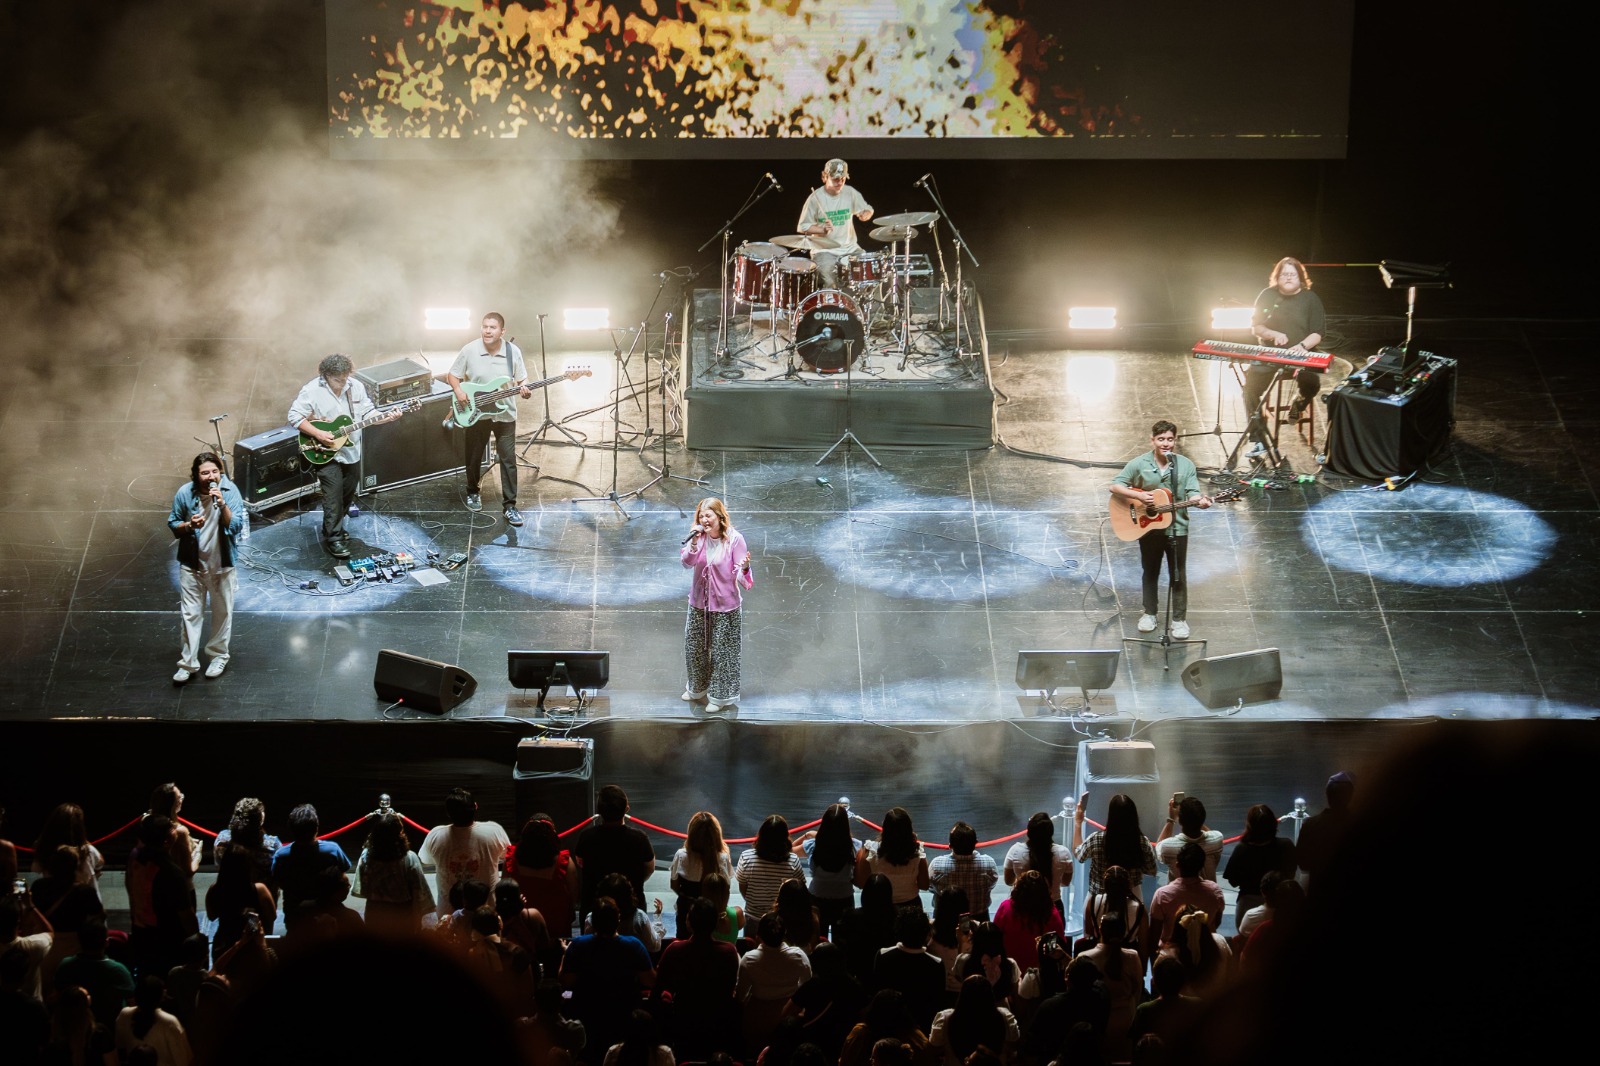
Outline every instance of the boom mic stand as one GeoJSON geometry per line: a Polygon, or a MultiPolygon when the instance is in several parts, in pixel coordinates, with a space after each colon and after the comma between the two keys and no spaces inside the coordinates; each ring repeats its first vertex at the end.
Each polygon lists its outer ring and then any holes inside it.
{"type": "MultiPolygon", "coordinates": [[[[1207,642],[1203,639],[1174,638],[1171,633],[1172,625],[1172,578],[1175,566],[1175,547],[1172,537],[1168,536],[1166,528],[1151,531],[1145,535],[1161,535],[1164,539],[1163,553],[1165,558],[1168,578],[1164,625],[1160,638],[1123,637],[1123,644],[1133,643],[1160,646],[1163,653],[1163,670],[1170,670],[1170,651],[1174,645],[1199,645],[1204,646],[1207,642]]],[[[1185,584],[1188,579],[1185,573],[1185,584]]]]}
{"type": "MultiPolygon", "coordinates": [[[[622,500],[638,496],[642,489],[622,493],[618,492],[620,437],[620,404],[622,396],[622,383],[626,359],[616,338],[616,329],[607,329],[613,341],[615,365],[617,370],[613,393],[613,404],[612,476],[610,491],[604,496],[576,497],[570,502],[610,502],[627,520],[633,517],[622,504],[622,500]]],[[[630,359],[642,335],[642,330],[636,333],[628,354],[630,359]]]]}
{"type": "MultiPolygon", "coordinates": [[[[545,433],[552,429],[564,436],[569,443],[581,448],[585,447],[584,442],[562,424],[552,419],[551,414],[548,386],[540,391],[543,403],[543,418],[541,424],[530,433],[519,457],[524,458],[535,442],[541,442],[545,433]]],[[[542,379],[549,377],[545,332],[545,323],[546,313],[539,313],[540,375],[542,379]]],[[[539,469],[539,465],[535,463],[535,470],[539,469]]]]}
{"type": "Polygon", "coordinates": [[[745,360],[730,360],[727,345],[727,338],[730,296],[728,273],[729,259],[729,241],[733,225],[768,193],[779,187],[770,176],[764,176],[768,186],[748,197],[742,208],[723,224],[719,231],[697,248],[697,253],[702,252],[714,242],[720,239],[721,245],[720,295],[719,306],[719,324],[713,364],[714,368],[726,368],[731,361],[737,361],[755,370],[758,366],[745,360]]]}
{"type": "Polygon", "coordinates": [[[957,262],[955,312],[956,346],[958,358],[966,359],[977,354],[964,346],[967,336],[964,310],[965,296],[963,269],[964,258],[970,258],[976,270],[981,266],[945,207],[936,189],[936,180],[930,176],[913,184],[923,188],[950,229],[957,262]]]}
{"type": "MultiPolygon", "coordinates": [[[[846,375],[845,428],[841,437],[813,464],[818,466],[843,444],[852,443],[878,467],[883,466],[853,432],[851,427],[852,403],[852,388],[853,340],[847,339],[843,341],[846,347],[846,358],[845,363],[846,375]]],[[[825,336],[811,339],[826,339],[825,336]]]]}

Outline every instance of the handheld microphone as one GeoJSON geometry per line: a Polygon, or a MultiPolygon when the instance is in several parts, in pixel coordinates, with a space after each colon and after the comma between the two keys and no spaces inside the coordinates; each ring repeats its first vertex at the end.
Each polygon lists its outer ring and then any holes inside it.
{"type": "Polygon", "coordinates": [[[686,537],[679,543],[686,544],[697,534],[703,532],[701,525],[696,525],[686,537]]]}
{"type": "Polygon", "coordinates": [[[783,187],[779,183],[772,173],[768,172],[765,175],[766,179],[771,183],[773,188],[778,191],[783,191],[783,187]]]}

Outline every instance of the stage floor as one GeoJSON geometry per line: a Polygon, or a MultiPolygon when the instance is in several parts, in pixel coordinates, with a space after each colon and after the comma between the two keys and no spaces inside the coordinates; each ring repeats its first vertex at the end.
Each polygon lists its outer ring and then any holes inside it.
{"type": "MultiPolygon", "coordinates": [[[[221,679],[171,686],[177,650],[176,586],[166,507],[207,430],[202,396],[242,435],[272,426],[311,368],[304,355],[230,341],[226,360],[195,344],[75,369],[100,385],[96,401],[17,388],[0,401],[8,445],[0,523],[6,632],[0,720],[92,717],[191,720],[378,719],[387,709],[371,688],[377,651],[386,647],[463,666],[480,685],[450,718],[535,718],[533,699],[506,682],[505,653],[511,648],[610,649],[611,683],[587,717],[695,721],[706,711],[679,701],[685,576],[675,552],[699,496],[722,495],[755,552],[756,586],[746,599],[743,701],[728,715],[754,722],[937,723],[1035,719],[1053,714],[1013,682],[1018,649],[1121,649],[1139,617],[1137,550],[1108,533],[1105,484],[1126,459],[1143,450],[1154,418],[1177,420],[1202,474],[1217,472],[1244,422],[1236,387],[1223,380],[1220,436],[1212,436],[1222,364],[1192,360],[1182,342],[1133,350],[993,352],[1001,449],[881,453],[881,469],[847,448],[815,467],[819,452],[668,451],[673,474],[705,478],[707,488],[671,479],[622,504],[570,502],[611,489],[611,450],[534,443],[523,474],[524,529],[506,527],[491,482],[484,514],[466,512],[456,477],[367,496],[352,527],[357,549],[466,552],[470,562],[430,588],[410,580],[341,591],[318,544],[314,497],[256,520],[241,578],[231,666],[221,679]]],[[[1246,705],[1235,718],[1287,719],[1592,715],[1600,690],[1584,628],[1600,597],[1596,466],[1588,457],[1598,390],[1579,366],[1580,325],[1429,322],[1430,346],[1461,362],[1456,438],[1438,469],[1399,493],[1333,477],[1263,489],[1195,517],[1190,552],[1191,626],[1207,647],[1171,651],[1133,644],[1093,711],[1125,721],[1212,717],[1180,683],[1181,667],[1201,656],[1280,648],[1284,682],[1280,700],[1246,705]]],[[[1341,351],[1360,356],[1397,337],[1404,323],[1342,323],[1341,351]]],[[[660,451],[621,450],[617,483],[623,492],[647,482],[660,451]]],[[[596,393],[552,388],[556,418],[594,403],[596,393]]],[[[572,424],[592,442],[610,441],[609,407],[572,424]]],[[[1285,448],[1293,472],[1317,472],[1313,450],[1296,441],[1285,448]]],[[[624,403],[624,432],[643,429],[644,411],[624,403]]],[[[524,429],[538,425],[539,401],[524,402],[524,429]]]]}

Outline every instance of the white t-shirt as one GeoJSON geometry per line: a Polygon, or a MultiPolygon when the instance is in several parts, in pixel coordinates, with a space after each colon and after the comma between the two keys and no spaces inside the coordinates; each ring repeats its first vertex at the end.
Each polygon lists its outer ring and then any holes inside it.
{"type": "Polygon", "coordinates": [[[493,887],[499,879],[499,864],[510,844],[509,837],[501,826],[491,821],[480,821],[466,827],[447,825],[437,826],[430,831],[419,850],[419,857],[423,864],[435,866],[435,892],[438,914],[442,916],[452,911],[448,893],[454,885],[466,879],[478,879],[493,887]]]}

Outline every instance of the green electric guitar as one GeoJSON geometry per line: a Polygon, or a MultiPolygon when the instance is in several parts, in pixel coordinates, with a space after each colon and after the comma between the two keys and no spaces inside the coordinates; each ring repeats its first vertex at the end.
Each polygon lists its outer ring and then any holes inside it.
{"type": "Polygon", "coordinates": [[[411,399],[379,409],[358,421],[346,414],[329,421],[309,420],[312,426],[330,434],[334,439],[331,444],[325,445],[303,432],[299,434],[299,449],[307,461],[315,465],[322,465],[333,459],[339,450],[350,444],[355,434],[362,429],[388,419],[393,415],[408,413],[421,408],[423,401],[418,399],[411,399]]]}

